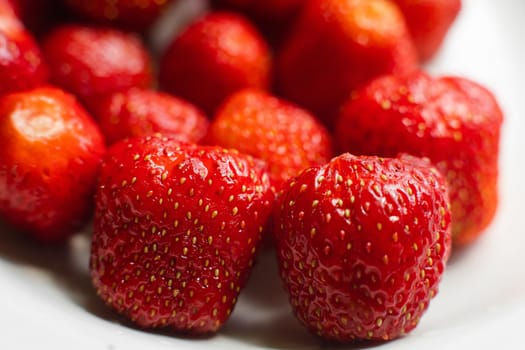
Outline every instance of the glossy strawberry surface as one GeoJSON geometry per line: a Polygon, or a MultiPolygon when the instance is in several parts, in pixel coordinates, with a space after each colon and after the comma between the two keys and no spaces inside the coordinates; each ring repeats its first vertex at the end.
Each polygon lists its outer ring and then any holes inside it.
{"type": "Polygon", "coordinates": [[[299,17],[298,22],[285,42],[277,60],[277,80],[279,91],[285,97],[309,109],[331,127],[341,105],[348,97],[352,90],[357,88],[377,76],[390,73],[399,74],[415,69],[417,61],[416,53],[403,17],[397,6],[390,1],[380,0],[312,0],[306,4],[299,17]]]}
{"type": "Polygon", "coordinates": [[[111,144],[128,137],[150,135],[154,133],[160,133],[175,138],[180,141],[192,143],[198,143],[206,134],[208,127],[208,120],[204,114],[191,104],[183,100],[164,93],[145,89],[132,89],[112,94],[103,99],[93,110],[96,118],[106,138],[107,142],[111,144]]]}
{"type": "Polygon", "coordinates": [[[407,156],[400,159],[383,159],[375,157],[359,157],[343,154],[324,166],[310,168],[291,181],[279,200],[275,222],[275,233],[280,273],[296,316],[312,332],[324,338],[341,342],[347,342],[357,339],[387,340],[398,337],[414,329],[435,295],[450,252],[451,241],[449,204],[444,178],[424,160],[407,156]]]}
{"type": "Polygon", "coordinates": [[[102,135],[93,120],[80,106],[72,96],[56,88],[40,88],[24,92],[5,95],[0,100],[0,136],[2,143],[0,150],[0,214],[2,218],[16,228],[29,233],[41,240],[48,241],[62,239],[72,234],[86,222],[92,210],[97,170],[100,159],[105,150],[102,135]]]}
{"type": "Polygon", "coordinates": [[[109,305],[142,327],[168,327],[180,332],[195,334],[216,332],[230,315],[253,264],[263,228],[270,211],[273,198],[267,173],[249,157],[217,147],[203,147],[180,143],[165,137],[143,137],[119,142],[110,149],[103,162],[96,198],[96,209],[90,267],[94,284],[101,298],[109,305]]]}
{"type": "Polygon", "coordinates": [[[273,184],[279,189],[284,182],[309,167],[326,163],[332,157],[331,137],[323,125],[318,122],[310,113],[290,103],[272,96],[262,91],[248,89],[242,90],[228,98],[218,111],[211,125],[207,139],[208,143],[215,144],[228,148],[234,148],[242,152],[263,160],[268,163],[273,184]]]}
{"type": "Polygon", "coordinates": [[[243,88],[254,88],[267,89],[270,83],[271,67],[271,57],[269,48],[261,35],[251,23],[240,15],[226,12],[212,12],[193,23],[182,33],[172,41],[161,60],[159,80],[162,87],[167,91],[188,100],[204,110],[210,116],[214,115],[216,109],[226,97],[243,88]]]}
{"type": "Polygon", "coordinates": [[[487,89],[472,81],[458,77],[433,78],[424,73],[418,72],[404,76],[389,76],[377,79],[354,94],[344,107],[337,125],[337,139],[341,149],[357,154],[394,156],[401,152],[428,157],[447,179],[450,189],[453,217],[453,232],[455,243],[468,244],[480,235],[493,219],[498,204],[498,168],[500,132],[503,119],[502,112],[495,98],[487,89]]]}
{"type": "Polygon", "coordinates": [[[134,35],[107,28],[98,28],[79,25],[64,25],[57,28],[47,35],[43,42],[42,48],[50,69],[52,82],[74,94],[88,105],[95,102],[102,96],[135,87],[144,88],[151,86],[153,80],[151,60],[147,51],[140,39],[134,35]]]}

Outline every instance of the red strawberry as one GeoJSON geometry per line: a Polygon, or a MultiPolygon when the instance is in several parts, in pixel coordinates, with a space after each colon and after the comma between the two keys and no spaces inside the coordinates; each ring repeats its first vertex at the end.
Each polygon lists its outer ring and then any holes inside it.
{"type": "Polygon", "coordinates": [[[180,141],[194,143],[199,142],[206,134],[208,127],[208,119],[196,107],[185,101],[163,93],[144,89],[132,89],[127,91],[115,93],[104,98],[94,109],[94,115],[97,119],[107,142],[111,144],[128,137],[137,136],[142,136],[155,133],[159,133],[173,137],[180,141]]]}
{"type": "Polygon", "coordinates": [[[299,174],[303,169],[328,162],[332,155],[331,140],[330,136],[324,127],[311,115],[301,108],[260,91],[247,89],[240,91],[228,98],[219,110],[211,125],[207,141],[212,144],[216,144],[226,148],[234,148],[242,152],[263,160],[268,163],[273,184],[278,188],[290,178],[299,174]]]}
{"type": "Polygon", "coordinates": [[[395,0],[405,17],[408,27],[419,53],[420,60],[424,61],[430,59],[437,52],[446,36],[447,32],[459,13],[461,8],[461,0],[395,0]]]}
{"type": "Polygon", "coordinates": [[[96,199],[96,208],[91,259],[91,274],[99,295],[113,308],[128,317],[141,327],[167,327],[183,332],[195,334],[215,332],[228,318],[234,307],[240,290],[246,282],[273,199],[267,173],[250,158],[221,148],[184,145],[165,137],[143,137],[117,143],[109,151],[103,162],[96,199]]]}
{"type": "Polygon", "coordinates": [[[139,38],[133,35],[106,28],[94,28],[76,25],[66,25],[53,30],[43,41],[43,51],[50,68],[52,81],[58,85],[78,96],[81,100],[89,106],[94,103],[102,96],[135,87],[149,87],[153,80],[150,57],[139,38]]]}
{"type": "Polygon", "coordinates": [[[0,151],[0,216],[15,227],[28,232],[41,240],[48,241],[65,238],[85,223],[92,209],[92,196],[94,191],[98,164],[105,149],[102,136],[96,125],[71,95],[54,88],[42,88],[24,92],[5,95],[0,100],[0,137],[2,144],[0,151]]]}
{"type": "Polygon", "coordinates": [[[451,241],[449,204],[444,180],[428,162],[407,156],[400,159],[383,159],[375,157],[359,157],[343,154],[322,167],[310,168],[293,180],[280,198],[275,226],[280,272],[296,316],[311,331],[325,338],[342,342],[358,339],[388,340],[398,337],[414,329],[435,295],[450,252],[451,241]]]}
{"type": "Polygon", "coordinates": [[[15,16],[14,9],[7,2],[0,2],[0,91],[0,95],[4,94],[33,88],[43,84],[48,79],[48,72],[39,48],[30,33],[26,31],[19,19],[15,16]]]}
{"type": "Polygon", "coordinates": [[[337,125],[337,138],[342,149],[357,154],[375,154],[383,156],[390,156],[403,152],[428,157],[447,179],[450,189],[453,217],[453,235],[455,243],[466,244],[475,239],[490,223],[496,211],[498,194],[497,184],[498,172],[499,137],[503,118],[502,113],[493,95],[483,87],[469,80],[458,78],[448,78],[434,79],[420,71],[406,76],[387,76],[374,81],[353,95],[344,107],[337,125]]]}
{"type": "Polygon", "coordinates": [[[404,19],[397,6],[386,0],[314,0],[307,2],[291,35],[285,43],[278,59],[277,76],[280,91],[287,98],[309,109],[325,121],[331,127],[341,105],[352,91],[378,75],[393,73],[399,74],[415,69],[417,61],[415,49],[409,35],[404,19]]]}
{"type": "Polygon", "coordinates": [[[270,81],[271,59],[268,46],[252,24],[239,15],[219,12],[208,14],[188,27],[181,35],[175,38],[166,51],[160,65],[160,83],[166,90],[195,104],[211,116],[219,104],[227,97],[240,89],[250,87],[264,89],[269,87],[270,81]]]}
{"type": "Polygon", "coordinates": [[[79,14],[95,21],[107,24],[114,24],[123,28],[139,31],[143,31],[149,28],[152,23],[156,20],[166,6],[171,0],[74,0],[66,0],[67,5],[73,10],[79,14]]]}

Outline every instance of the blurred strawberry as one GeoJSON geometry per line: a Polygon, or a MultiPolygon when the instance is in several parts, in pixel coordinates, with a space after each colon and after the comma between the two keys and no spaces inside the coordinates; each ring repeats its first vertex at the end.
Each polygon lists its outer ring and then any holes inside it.
{"type": "Polygon", "coordinates": [[[93,203],[92,196],[94,191],[98,164],[105,149],[102,136],[97,126],[76,101],[74,97],[56,88],[40,88],[25,92],[9,94],[0,98],[0,136],[2,143],[0,150],[0,216],[16,228],[26,232],[43,241],[52,241],[66,238],[85,223],[91,212],[93,203]]]}
{"type": "Polygon", "coordinates": [[[456,244],[468,244],[480,235],[494,217],[498,201],[498,167],[500,131],[503,118],[501,109],[494,97],[488,90],[474,82],[461,78],[443,78],[435,79],[422,72],[417,72],[404,76],[386,76],[373,81],[353,95],[343,108],[337,124],[337,139],[341,149],[357,154],[393,156],[401,152],[428,157],[449,181],[453,220],[453,237],[456,244]]]}
{"type": "Polygon", "coordinates": [[[306,111],[292,104],[261,91],[247,89],[240,91],[228,98],[218,111],[211,125],[207,142],[227,148],[234,148],[242,152],[266,161],[270,169],[270,173],[274,186],[278,189],[290,178],[297,175],[303,170],[312,166],[327,163],[332,154],[331,141],[329,133],[315,118],[306,111]]]}
{"type": "Polygon", "coordinates": [[[399,74],[415,69],[417,62],[416,53],[403,17],[397,6],[386,0],[312,0],[307,3],[299,17],[298,22],[288,39],[284,44],[278,60],[277,69],[277,78],[280,91],[285,97],[312,111],[331,127],[341,105],[352,91],[376,76],[391,73],[399,74]]]}
{"type": "Polygon", "coordinates": [[[265,89],[269,87],[271,70],[271,58],[269,49],[264,40],[251,23],[238,14],[218,12],[208,14],[192,24],[170,44],[161,61],[159,79],[162,87],[169,92],[188,100],[204,110],[208,115],[212,115],[221,102],[227,97],[240,89],[249,87],[265,89]]]}

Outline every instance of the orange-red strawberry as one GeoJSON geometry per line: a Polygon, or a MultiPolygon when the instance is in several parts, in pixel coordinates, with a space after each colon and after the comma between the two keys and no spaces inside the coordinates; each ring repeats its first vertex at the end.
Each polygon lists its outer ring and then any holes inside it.
{"type": "Polygon", "coordinates": [[[65,0],[66,4],[73,10],[79,14],[95,21],[107,24],[113,24],[126,29],[141,31],[148,29],[161,13],[165,7],[171,0],[143,0],[139,1],[135,0],[65,0]]]}
{"type": "Polygon", "coordinates": [[[165,93],[143,89],[131,89],[127,91],[112,94],[103,99],[94,107],[93,112],[109,145],[125,138],[136,136],[143,136],[155,133],[159,133],[175,138],[180,141],[198,144],[205,135],[209,125],[207,117],[190,103],[165,93]]]}
{"type": "Polygon", "coordinates": [[[169,92],[188,100],[204,110],[208,115],[213,115],[214,111],[224,99],[238,90],[251,87],[265,89],[270,85],[271,57],[267,44],[251,23],[239,15],[223,12],[215,12],[207,15],[192,24],[170,44],[161,61],[159,79],[162,87],[169,92]]]}
{"type": "Polygon", "coordinates": [[[32,36],[24,27],[20,21],[16,16],[13,7],[6,2],[0,2],[0,95],[11,92],[19,91],[33,88],[43,84],[48,79],[48,72],[40,50],[32,36]]]}
{"type": "Polygon", "coordinates": [[[403,13],[407,23],[410,32],[419,54],[420,60],[424,61],[430,59],[439,50],[447,33],[460,11],[461,7],[461,0],[394,0],[398,5],[403,13]]]}
{"type": "Polygon", "coordinates": [[[455,243],[466,244],[475,239],[490,223],[496,211],[498,200],[498,167],[500,130],[503,118],[501,110],[493,95],[483,87],[471,81],[460,78],[432,78],[421,71],[403,76],[388,76],[377,79],[354,94],[344,107],[337,125],[337,139],[342,149],[357,154],[375,154],[385,156],[392,156],[402,152],[428,157],[449,181],[453,216],[453,235],[455,243]]]}
{"type": "Polygon", "coordinates": [[[2,144],[0,151],[0,214],[3,219],[18,229],[26,231],[41,240],[50,241],[66,238],[87,221],[91,212],[93,203],[92,196],[94,191],[99,161],[105,149],[102,135],[96,125],[71,95],[55,88],[40,88],[25,92],[8,94],[0,98],[0,137],[2,144]]]}
{"type": "Polygon", "coordinates": [[[310,168],[291,181],[279,200],[275,222],[275,233],[280,272],[296,316],[310,331],[330,340],[348,342],[356,339],[389,340],[407,333],[415,328],[435,295],[450,252],[451,241],[449,205],[445,182],[437,170],[421,159],[405,156],[399,159],[383,159],[375,157],[359,157],[343,154],[322,167],[310,168]]]}
{"type": "Polygon", "coordinates": [[[43,52],[50,69],[52,82],[73,93],[88,106],[96,102],[102,96],[135,87],[143,88],[151,86],[153,80],[152,71],[152,64],[148,53],[139,38],[130,34],[111,29],[90,27],[75,25],[66,25],[57,28],[46,36],[43,42],[43,52]]]}
{"type": "Polygon", "coordinates": [[[391,73],[402,73],[415,69],[417,62],[416,53],[403,17],[397,6],[386,0],[311,0],[305,6],[289,38],[284,44],[277,63],[277,77],[279,90],[287,98],[309,109],[331,126],[341,105],[352,91],[376,76],[391,73]]]}
{"type": "Polygon", "coordinates": [[[181,144],[166,137],[143,137],[122,141],[111,147],[103,161],[96,198],[96,207],[90,267],[94,285],[102,299],[120,313],[124,314],[141,327],[167,327],[180,332],[195,334],[215,332],[230,316],[253,263],[264,225],[270,212],[273,198],[267,173],[249,157],[220,148],[181,144]]]}
{"type": "Polygon", "coordinates": [[[292,104],[261,91],[248,89],[240,91],[228,98],[218,111],[210,127],[207,142],[227,148],[234,148],[242,152],[264,160],[268,164],[273,185],[278,189],[289,179],[309,167],[326,163],[332,156],[331,138],[325,128],[308,112],[292,104]]]}

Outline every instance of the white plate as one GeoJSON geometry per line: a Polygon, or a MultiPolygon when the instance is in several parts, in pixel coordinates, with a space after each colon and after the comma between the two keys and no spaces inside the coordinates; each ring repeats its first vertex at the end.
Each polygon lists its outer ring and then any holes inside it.
{"type": "MultiPolygon", "coordinates": [[[[481,240],[469,249],[454,254],[438,295],[417,329],[407,337],[378,346],[387,349],[423,348],[428,349],[491,349],[501,345],[508,349],[523,349],[522,332],[525,315],[525,278],[523,213],[525,168],[525,66],[525,21],[525,0],[465,0],[463,11],[439,57],[428,67],[432,73],[465,75],[490,87],[498,97],[506,113],[502,142],[501,201],[497,218],[481,240]]],[[[67,246],[55,249],[38,247],[11,234],[0,233],[0,349],[105,349],[109,350],[132,349],[227,349],[231,350],[264,348],[275,349],[325,349],[329,347],[305,332],[293,317],[281,290],[272,256],[265,256],[260,262],[231,319],[217,336],[204,340],[187,340],[168,333],[144,332],[121,323],[121,319],[105,307],[93,293],[87,271],[89,244],[86,237],[76,236],[67,246]]]]}

